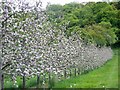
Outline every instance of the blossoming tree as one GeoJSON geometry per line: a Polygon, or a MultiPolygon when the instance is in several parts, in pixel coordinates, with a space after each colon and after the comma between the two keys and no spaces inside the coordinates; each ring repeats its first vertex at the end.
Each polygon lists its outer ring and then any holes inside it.
{"type": "MultiPolygon", "coordinates": [[[[32,6],[31,6],[27,3],[20,1],[22,0],[17,0],[16,3],[6,2],[4,1],[0,3],[0,11],[1,9],[0,16],[0,47],[0,80],[3,84],[3,76],[4,74],[11,75],[16,84],[16,77],[18,76],[22,76],[23,78],[23,85],[25,88],[25,76],[29,77],[37,75],[38,76],[48,74],[53,74],[58,75],[59,79],[64,75],[64,71],[66,71],[66,75],[71,73],[71,69],[75,69],[76,72],[76,69],[79,73],[99,67],[112,57],[112,51],[111,49],[107,47],[103,47],[99,48],[92,44],[85,44],[83,40],[82,40],[77,32],[73,33],[71,36],[67,37],[65,33],[66,27],[64,26],[60,26],[63,28],[59,29],[51,25],[44,10],[41,9],[41,2],[36,2],[36,4],[32,6]]],[[[0,84],[1,87],[3,88],[2,84],[0,84]]]]}

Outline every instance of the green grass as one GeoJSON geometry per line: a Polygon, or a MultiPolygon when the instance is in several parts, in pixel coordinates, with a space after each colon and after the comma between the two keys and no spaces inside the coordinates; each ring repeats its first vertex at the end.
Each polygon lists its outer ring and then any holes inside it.
{"type": "Polygon", "coordinates": [[[73,77],[69,79],[58,82],[55,84],[54,88],[118,88],[118,57],[117,50],[118,49],[114,50],[114,54],[113,58],[104,65],[103,66],[99,68],[89,72],[89,73],[77,76],[78,77],[73,77]]]}
{"type": "MultiPolygon", "coordinates": [[[[28,79],[27,77],[26,79],[26,88],[28,88],[36,85],[36,77],[35,77],[28,79]]],[[[14,84],[12,80],[8,77],[7,78],[6,76],[5,81],[4,87],[7,88],[17,88],[15,85],[14,87],[14,84]]],[[[17,84],[19,89],[20,88],[22,88],[22,77],[18,76],[17,79],[17,84]]]]}

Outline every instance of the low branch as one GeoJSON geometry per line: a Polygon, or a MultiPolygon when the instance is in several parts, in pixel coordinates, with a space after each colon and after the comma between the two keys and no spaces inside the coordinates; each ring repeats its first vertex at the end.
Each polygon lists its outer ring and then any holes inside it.
{"type": "Polygon", "coordinates": [[[6,67],[7,67],[11,65],[11,62],[7,62],[2,68],[3,71],[6,67]]]}

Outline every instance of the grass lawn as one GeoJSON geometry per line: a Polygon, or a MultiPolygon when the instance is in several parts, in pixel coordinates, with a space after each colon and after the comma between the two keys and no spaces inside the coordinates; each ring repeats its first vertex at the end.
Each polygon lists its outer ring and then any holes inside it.
{"type": "Polygon", "coordinates": [[[116,49],[115,51],[114,49],[114,54],[113,58],[104,65],[101,67],[95,70],[89,72],[89,73],[77,76],[78,77],[73,77],[69,79],[57,82],[54,87],[55,88],[118,88],[118,52],[117,54],[118,50],[117,52],[118,49],[116,49]]]}

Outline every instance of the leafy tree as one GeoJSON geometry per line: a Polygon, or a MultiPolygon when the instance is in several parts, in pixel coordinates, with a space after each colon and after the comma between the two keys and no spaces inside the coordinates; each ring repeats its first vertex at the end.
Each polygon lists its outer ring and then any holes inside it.
{"type": "MultiPolygon", "coordinates": [[[[71,35],[72,32],[76,31],[76,28],[78,31],[79,29],[82,34],[82,36],[85,40],[89,40],[88,41],[93,39],[93,37],[90,36],[92,32],[94,34],[94,39],[98,37],[99,36],[98,40],[96,40],[93,42],[98,44],[99,40],[100,37],[102,41],[99,41],[103,44],[107,44],[106,45],[115,43],[116,42],[114,41],[119,42],[119,33],[120,29],[119,30],[120,24],[119,15],[119,2],[110,3],[104,2],[100,2],[94,3],[96,2],[92,2],[85,4],[85,5],[77,3],[70,3],[60,7],[62,9],[57,11],[54,10],[54,14],[57,15],[59,14],[55,14],[56,11],[56,13],[60,10],[62,13],[62,18],[59,18],[59,20],[56,18],[54,16],[54,19],[56,19],[56,22],[53,23],[59,23],[57,24],[58,26],[56,27],[59,27],[59,25],[63,25],[63,23],[65,23],[69,22],[69,24],[67,26],[66,34],[71,35]],[[95,31],[97,31],[97,28],[102,30],[104,32],[110,32],[108,36],[111,35],[110,37],[114,37],[113,38],[112,42],[111,39],[107,39],[109,38],[102,35],[95,35],[97,33],[93,31],[89,33],[86,31],[86,27],[91,27],[95,28],[94,24],[95,25],[97,25],[95,31]],[[104,26],[107,25],[109,24],[106,23],[109,23],[110,26],[109,26],[110,28],[104,26]],[[86,34],[86,39],[85,39],[84,34],[86,34]],[[114,40],[116,37],[117,36],[118,38],[115,40],[114,40]],[[105,25],[100,25],[103,24],[103,21],[105,25]],[[116,35],[115,37],[114,32],[116,35]],[[109,40],[111,41],[108,41],[109,40]]],[[[55,8],[54,5],[53,8],[55,8]]],[[[99,33],[101,34],[103,32],[99,33]]],[[[52,16],[51,18],[53,19],[52,16]]],[[[52,8],[52,5],[51,6],[52,8]]]]}

